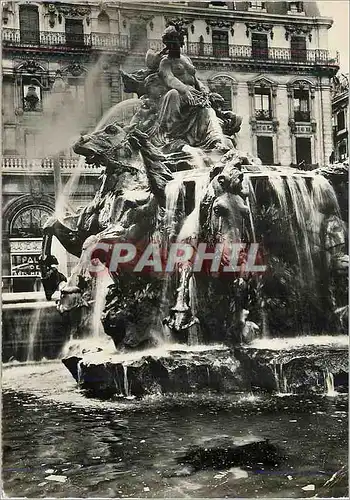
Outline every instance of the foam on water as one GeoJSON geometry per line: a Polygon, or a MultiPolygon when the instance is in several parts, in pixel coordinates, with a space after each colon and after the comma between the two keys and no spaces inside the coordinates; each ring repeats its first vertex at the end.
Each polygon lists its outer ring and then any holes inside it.
{"type": "Polygon", "coordinates": [[[274,350],[285,350],[301,348],[309,346],[321,347],[322,346],[332,347],[349,348],[349,339],[347,335],[338,335],[334,336],[328,335],[321,335],[319,336],[304,336],[289,338],[284,338],[256,339],[246,347],[248,348],[274,350]]]}

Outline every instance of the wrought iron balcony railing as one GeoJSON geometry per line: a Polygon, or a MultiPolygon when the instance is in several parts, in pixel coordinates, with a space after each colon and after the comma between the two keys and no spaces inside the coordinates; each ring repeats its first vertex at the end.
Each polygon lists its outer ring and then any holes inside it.
{"type": "Polygon", "coordinates": [[[3,47],[38,47],[65,48],[71,50],[89,48],[94,48],[108,50],[113,50],[118,49],[125,50],[129,50],[129,37],[125,35],[106,33],[74,34],[62,32],[34,31],[25,31],[17,29],[7,28],[3,28],[2,33],[3,47]]]}
{"type": "Polygon", "coordinates": [[[272,114],[271,110],[257,109],[255,111],[255,116],[257,120],[268,121],[268,120],[272,120],[272,114]]]}
{"type": "Polygon", "coordinates": [[[339,55],[337,52],[333,57],[327,49],[311,49],[296,51],[298,50],[287,48],[262,48],[258,49],[245,45],[216,45],[211,43],[189,42],[184,48],[184,52],[192,57],[227,58],[233,60],[246,60],[267,61],[277,63],[319,64],[334,65],[338,65],[339,61],[339,55]]]}
{"type": "MultiPolygon", "coordinates": [[[[3,47],[47,47],[71,50],[80,50],[86,48],[94,48],[104,50],[119,50],[143,53],[149,48],[159,51],[165,47],[160,39],[149,39],[134,46],[130,46],[130,38],[126,35],[107,33],[74,34],[62,32],[42,31],[27,31],[9,28],[3,28],[2,33],[3,47]]],[[[193,57],[220,59],[265,61],[279,63],[318,64],[339,65],[339,54],[331,55],[327,49],[303,49],[299,50],[288,48],[257,48],[245,45],[234,45],[193,42],[188,42],[184,48],[184,52],[193,57]]]]}

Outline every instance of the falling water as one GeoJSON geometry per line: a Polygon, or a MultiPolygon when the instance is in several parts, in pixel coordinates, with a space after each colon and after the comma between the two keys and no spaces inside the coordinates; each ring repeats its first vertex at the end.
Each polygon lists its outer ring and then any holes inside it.
{"type": "Polygon", "coordinates": [[[130,118],[135,113],[135,109],[140,105],[141,101],[137,98],[128,99],[120,102],[111,107],[104,115],[99,122],[95,129],[95,131],[100,129],[114,122],[120,122],[124,121],[126,115],[131,115],[130,118]]]}
{"type": "Polygon", "coordinates": [[[275,360],[273,360],[273,368],[274,376],[276,383],[277,393],[280,394],[290,394],[291,392],[289,391],[287,378],[285,372],[283,368],[283,362],[279,362],[275,360]]]}
{"type": "Polygon", "coordinates": [[[204,155],[201,149],[187,145],[186,144],[183,148],[183,152],[188,152],[192,157],[197,169],[204,170],[207,168],[204,160],[204,155]]]}
{"type": "MultiPolygon", "coordinates": [[[[196,316],[198,311],[198,299],[197,292],[196,279],[194,275],[190,278],[189,289],[190,305],[193,315],[196,316]]],[[[190,328],[188,337],[188,341],[189,345],[198,345],[200,342],[199,335],[200,337],[200,329],[199,325],[195,324],[190,328]]]]}
{"type": "Polygon", "coordinates": [[[200,212],[200,205],[202,200],[210,181],[209,172],[205,171],[191,176],[195,183],[195,205],[193,211],[189,214],[185,220],[183,225],[177,238],[179,242],[184,241],[190,239],[193,244],[198,243],[199,226],[200,212]]]}
{"type": "Polygon", "coordinates": [[[268,313],[267,313],[264,300],[262,300],[260,304],[260,308],[261,324],[262,335],[265,339],[270,337],[269,325],[268,318],[268,313]]]}
{"type": "Polygon", "coordinates": [[[292,204],[292,208],[294,212],[298,228],[298,242],[297,249],[298,259],[304,267],[305,275],[309,281],[314,279],[314,265],[310,245],[310,234],[309,236],[307,221],[313,216],[310,212],[311,205],[310,204],[310,196],[307,190],[305,199],[300,188],[306,182],[305,179],[300,179],[293,176],[288,176],[286,180],[291,198],[292,204]]]}
{"type": "Polygon", "coordinates": [[[27,361],[34,361],[35,355],[34,350],[38,335],[40,332],[39,328],[41,317],[42,308],[38,307],[31,314],[29,325],[29,336],[27,352],[27,361]]]}
{"type": "Polygon", "coordinates": [[[320,175],[315,175],[312,179],[312,200],[315,210],[321,210],[325,205],[329,205],[333,210],[336,216],[340,217],[340,210],[336,194],[332,186],[329,182],[324,176],[320,175]]]}
{"type": "Polygon", "coordinates": [[[270,172],[267,177],[270,185],[277,197],[280,206],[282,218],[286,221],[288,221],[290,234],[294,243],[298,261],[307,276],[309,281],[314,278],[314,268],[312,255],[317,239],[315,236],[319,234],[322,220],[322,210],[326,203],[333,211],[337,216],[340,213],[336,195],[331,185],[323,176],[310,174],[304,176],[279,172],[280,173],[270,172]],[[294,223],[291,219],[295,216],[294,223]],[[290,206],[287,204],[290,199],[290,206]],[[308,181],[310,185],[308,188],[308,181]]]}
{"type": "Polygon", "coordinates": [[[96,339],[103,337],[105,336],[103,326],[101,322],[101,318],[105,303],[107,288],[113,281],[106,270],[103,272],[99,273],[96,279],[94,291],[94,300],[92,312],[92,326],[91,331],[89,336],[96,339]]]}
{"type": "Polygon", "coordinates": [[[128,366],[124,364],[123,365],[124,378],[123,376],[124,384],[124,390],[126,398],[131,396],[130,388],[128,380],[128,366]]]}
{"type": "Polygon", "coordinates": [[[220,120],[217,115],[214,109],[209,107],[208,111],[209,113],[211,126],[214,133],[217,138],[221,143],[225,144],[227,139],[226,138],[223,132],[222,127],[220,123],[220,120]]]}
{"type": "Polygon", "coordinates": [[[338,395],[338,393],[335,389],[334,382],[334,377],[332,373],[327,369],[324,373],[324,378],[326,395],[330,397],[334,397],[338,395]]]}
{"type": "MultiPolygon", "coordinates": [[[[271,172],[273,171],[246,174],[251,179],[262,176],[266,177],[278,201],[280,209],[280,219],[284,226],[286,225],[295,250],[298,266],[299,279],[311,293],[315,293],[315,280],[314,255],[319,249],[319,238],[325,205],[336,214],[340,213],[335,192],[331,185],[323,176],[301,172],[296,175],[294,171],[286,171],[271,172]]],[[[248,191],[252,192],[251,186],[248,191]]],[[[304,322],[306,328],[308,323],[304,322]]]]}
{"type": "Polygon", "coordinates": [[[277,196],[281,210],[284,218],[288,215],[288,209],[286,193],[285,178],[280,175],[270,174],[268,176],[269,183],[273,190],[277,196]]]}
{"type": "Polygon", "coordinates": [[[242,191],[249,194],[246,198],[246,203],[248,207],[249,213],[249,218],[252,240],[253,238],[253,242],[256,242],[256,234],[254,220],[254,209],[256,205],[256,197],[254,188],[249,174],[245,174],[243,178],[242,187],[242,191]]]}
{"type": "Polygon", "coordinates": [[[167,233],[167,242],[169,243],[175,235],[176,216],[176,212],[180,195],[184,195],[184,187],[182,175],[178,175],[175,179],[171,181],[166,185],[165,194],[166,198],[165,221],[165,226],[167,233]]]}
{"type": "Polygon", "coordinates": [[[78,386],[79,386],[82,380],[82,370],[81,366],[83,361],[82,359],[78,361],[77,366],[77,380],[78,386]]]}

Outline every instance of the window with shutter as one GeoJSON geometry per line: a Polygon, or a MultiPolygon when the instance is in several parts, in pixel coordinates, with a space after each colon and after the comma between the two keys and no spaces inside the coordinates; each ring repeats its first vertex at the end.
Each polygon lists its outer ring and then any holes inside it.
{"type": "Polygon", "coordinates": [[[309,122],[310,120],[309,92],[308,90],[296,89],[294,91],[294,120],[301,122],[309,122]]]}
{"type": "Polygon", "coordinates": [[[272,117],[271,96],[271,92],[269,88],[257,88],[254,90],[255,108],[255,113],[256,119],[261,120],[270,120],[272,117]]]}
{"type": "Polygon", "coordinates": [[[291,60],[294,61],[306,61],[307,57],[306,44],[306,38],[303,36],[292,36],[291,39],[291,60]]]}
{"type": "Polygon", "coordinates": [[[21,5],[19,8],[20,35],[21,42],[31,44],[40,44],[39,19],[38,6],[25,5],[21,5]]]}
{"type": "Polygon", "coordinates": [[[78,19],[66,19],[65,24],[66,44],[70,46],[80,46],[84,45],[84,40],[83,21],[78,19]]]}
{"type": "Polygon", "coordinates": [[[213,51],[213,55],[220,58],[223,57],[227,57],[229,56],[228,33],[227,31],[215,30],[213,30],[212,35],[213,51]]]}
{"type": "Polygon", "coordinates": [[[268,57],[268,41],[267,36],[266,34],[258,33],[252,33],[252,57],[256,59],[267,59],[268,57]]]}

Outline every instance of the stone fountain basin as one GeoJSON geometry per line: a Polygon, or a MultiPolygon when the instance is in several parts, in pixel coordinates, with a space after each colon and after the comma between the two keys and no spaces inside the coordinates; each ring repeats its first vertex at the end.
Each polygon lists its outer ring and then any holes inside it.
{"type": "Polygon", "coordinates": [[[223,345],[191,346],[171,344],[145,351],[122,353],[115,353],[112,344],[96,347],[88,346],[78,352],[76,348],[69,350],[62,361],[71,373],[80,387],[92,395],[100,397],[108,397],[113,395],[142,397],[149,394],[214,392],[229,393],[248,391],[255,388],[270,392],[317,393],[326,394],[333,390],[341,392],[348,390],[348,340],[346,336],[320,336],[318,337],[298,337],[291,339],[261,339],[249,345],[231,349],[223,345]]]}
{"type": "Polygon", "coordinates": [[[242,368],[240,361],[234,358],[233,353],[230,349],[221,345],[201,346],[169,345],[158,348],[138,352],[119,354],[109,353],[105,350],[87,352],[66,357],[62,361],[71,373],[80,387],[97,396],[119,395],[124,396],[144,396],[148,394],[177,393],[190,393],[214,391],[228,393],[248,390],[250,386],[249,378],[242,368]]]}
{"type": "Polygon", "coordinates": [[[275,391],[285,393],[325,393],[330,395],[334,392],[348,392],[349,350],[349,340],[346,335],[328,336],[314,336],[296,337],[288,339],[259,339],[249,345],[235,349],[235,355],[250,374],[251,386],[271,392],[275,391]]]}

